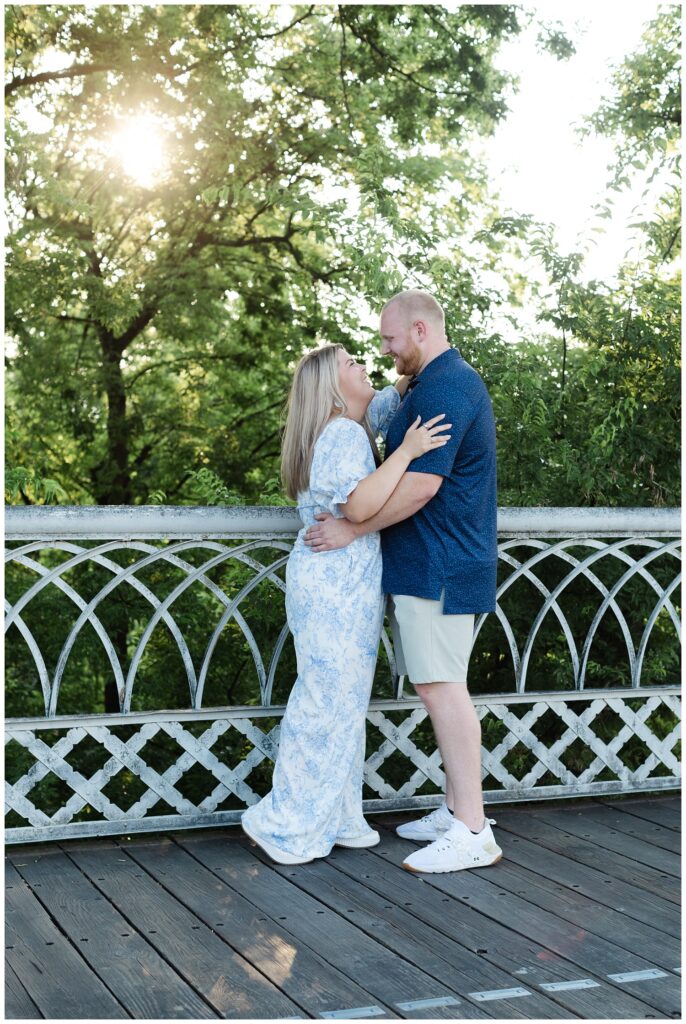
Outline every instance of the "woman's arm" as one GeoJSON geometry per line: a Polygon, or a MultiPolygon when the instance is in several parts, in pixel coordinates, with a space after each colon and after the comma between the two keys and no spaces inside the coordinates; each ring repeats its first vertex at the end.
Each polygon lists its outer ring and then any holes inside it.
{"type": "Polygon", "coordinates": [[[385,439],[388,430],[391,422],[400,405],[401,397],[397,389],[391,384],[379,391],[376,391],[367,410],[367,419],[373,436],[381,435],[385,439]]]}
{"type": "Polygon", "coordinates": [[[403,375],[395,382],[394,387],[402,398],[404,396],[408,388],[411,378],[409,375],[403,375]]]}
{"type": "Polygon", "coordinates": [[[345,518],[334,518],[328,512],[315,515],[316,522],[305,532],[304,543],[315,552],[328,551],[344,547],[363,535],[379,530],[408,518],[427,504],[440,488],[444,478],[440,475],[411,472],[405,473],[386,504],[370,519],[356,524],[345,518]]]}
{"type": "Polygon", "coordinates": [[[354,523],[360,523],[375,515],[388,500],[406,471],[409,463],[428,451],[441,447],[450,440],[450,436],[440,433],[450,428],[452,424],[439,424],[438,421],[444,418],[444,413],[428,421],[422,427],[419,416],[408,430],[402,443],[384,462],[376,471],[361,480],[342,507],[346,518],[354,523]]]}

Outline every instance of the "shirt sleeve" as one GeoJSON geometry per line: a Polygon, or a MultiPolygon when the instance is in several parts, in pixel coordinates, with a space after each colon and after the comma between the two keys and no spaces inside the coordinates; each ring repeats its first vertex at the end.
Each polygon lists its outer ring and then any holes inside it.
{"type": "Polygon", "coordinates": [[[380,391],[376,391],[367,411],[368,419],[373,437],[380,435],[385,439],[390,423],[400,404],[400,395],[394,386],[389,386],[380,391]]]}
{"type": "Polygon", "coordinates": [[[341,419],[331,424],[316,443],[310,475],[310,490],[316,502],[324,506],[336,504],[345,504],[349,496],[363,478],[373,471],[373,463],[370,444],[366,433],[361,425],[349,419],[341,417],[341,419]]]}
{"type": "Polygon", "coordinates": [[[424,454],[409,464],[408,471],[435,474],[446,477],[450,475],[461,443],[479,408],[480,400],[469,402],[461,395],[447,390],[439,392],[427,391],[423,396],[420,391],[413,398],[411,422],[420,414],[422,424],[443,412],[445,416],[441,422],[453,424],[449,431],[451,439],[446,445],[424,454]]]}

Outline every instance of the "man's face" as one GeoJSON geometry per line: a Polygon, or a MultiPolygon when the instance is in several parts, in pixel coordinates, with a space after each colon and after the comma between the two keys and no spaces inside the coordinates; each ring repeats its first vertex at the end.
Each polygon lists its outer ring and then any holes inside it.
{"type": "Polygon", "coordinates": [[[413,376],[421,370],[423,358],[421,348],[413,336],[416,332],[397,308],[392,305],[382,313],[380,323],[381,349],[382,355],[389,355],[393,357],[396,370],[399,374],[413,376]]]}

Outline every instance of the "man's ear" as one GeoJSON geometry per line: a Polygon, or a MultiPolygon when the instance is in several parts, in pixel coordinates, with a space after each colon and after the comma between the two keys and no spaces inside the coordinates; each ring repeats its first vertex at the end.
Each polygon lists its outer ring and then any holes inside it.
{"type": "Polygon", "coordinates": [[[427,335],[427,329],[426,324],[423,320],[418,320],[413,323],[413,327],[417,333],[417,340],[420,342],[426,339],[427,335]]]}

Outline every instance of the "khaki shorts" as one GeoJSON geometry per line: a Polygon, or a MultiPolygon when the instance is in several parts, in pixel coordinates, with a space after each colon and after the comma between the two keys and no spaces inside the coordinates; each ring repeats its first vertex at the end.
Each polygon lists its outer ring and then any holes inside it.
{"type": "Polygon", "coordinates": [[[399,675],[407,675],[414,685],[436,682],[451,682],[466,683],[468,666],[473,642],[474,614],[442,614],[444,595],[442,591],[440,600],[431,600],[405,595],[391,595],[388,609],[393,635],[397,669],[399,675]]]}

